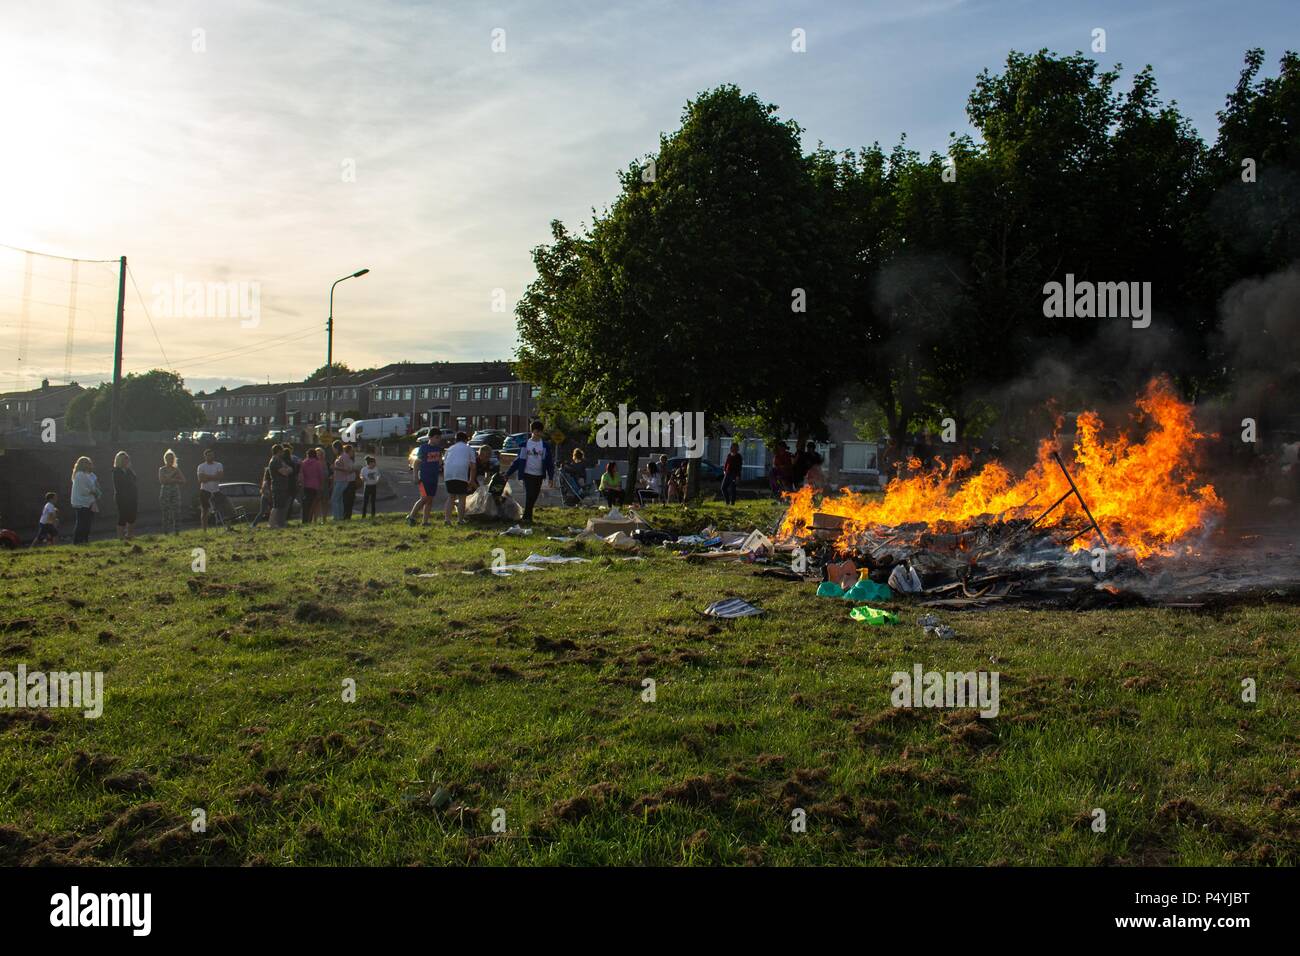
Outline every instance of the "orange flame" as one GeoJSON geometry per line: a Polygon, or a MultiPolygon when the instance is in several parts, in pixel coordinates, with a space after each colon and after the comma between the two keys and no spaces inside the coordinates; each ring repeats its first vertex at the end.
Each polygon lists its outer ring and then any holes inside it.
{"type": "MultiPolygon", "coordinates": [[[[1138,400],[1134,424],[1146,429],[1140,440],[1123,431],[1108,440],[1101,417],[1091,410],[1078,415],[1073,462],[1068,465],[1080,493],[1113,547],[1129,548],[1139,559],[1172,552],[1174,544],[1191,532],[1202,529],[1225,509],[1211,484],[1198,484],[1192,466],[1199,441],[1207,437],[1196,430],[1190,404],[1179,401],[1167,379],[1154,379],[1138,400]]],[[[1060,448],[1057,435],[1040,443],[1036,462],[1021,479],[994,460],[972,475],[970,460],[962,455],[936,470],[890,480],[883,499],[843,490],[816,503],[810,486],[786,496],[790,505],[777,535],[783,539],[803,534],[817,511],[844,519],[837,545],[848,550],[866,528],[921,522],[938,531],[959,531],[985,518],[1035,518],[1070,490],[1068,481],[1051,455],[1060,448]]],[[[1070,520],[1076,528],[1087,519],[1073,495],[1043,522],[1048,527],[1070,520]]],[[[1092,535],[1084,534],[1070,545],[1077,549],[1090,546],[1092,535]]],[[[919,462],[908,462],[910,471],[919,471],[919,462]]]]}

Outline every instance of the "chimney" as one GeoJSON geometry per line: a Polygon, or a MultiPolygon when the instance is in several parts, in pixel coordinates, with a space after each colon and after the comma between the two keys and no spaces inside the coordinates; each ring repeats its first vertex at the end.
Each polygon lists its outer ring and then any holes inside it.
{"type": "Polygon", "coordinates": [[[42,380],[41,386],[41,390],[44,391],[49,389],[50,385],[48,378],[42,380]]]}

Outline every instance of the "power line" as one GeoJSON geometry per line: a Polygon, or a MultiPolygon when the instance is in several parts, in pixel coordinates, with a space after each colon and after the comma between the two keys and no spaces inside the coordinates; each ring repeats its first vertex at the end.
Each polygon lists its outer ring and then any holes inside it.
{"type": "MultiPolygon", "coordinates": [[[[189,365],[199,362],[215,363],[239,357],[245,354],[261,351],[287,344],[288,342],[319,334],[319,328],[314,326],[305,330],[299,330],[279,335],[267,340],[264,344],[250,348],[246,347],[187,357],[181,360],[181,365],[189,365]]],[[[135,372],[145,368],[146,366],[140,366],[130,370],[135,372]]]]}
{"type": "Polygon", "coordinates": [[[153,335],[162,355],[165,364],[174,372],[176,371],[175,367],[171,365],[164,348],[154,326],[153,322],[139,289],[133,273],[128,265],[127,273],[130,278],[153,335]]]}
{"type": "Polygon", "coordinates": [[[30,250],[23,248],[14,246],[4,243],[0,243],[0,247],[27,254],[68,261],[76,261],[106,263],[115,263],[119,261],[118,259],[109,259],[101,260],[62,256],[30,250]]]}

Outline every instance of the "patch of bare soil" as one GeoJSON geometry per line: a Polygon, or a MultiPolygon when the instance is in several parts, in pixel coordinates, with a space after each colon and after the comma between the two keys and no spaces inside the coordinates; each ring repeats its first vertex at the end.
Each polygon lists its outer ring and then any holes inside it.
{"type": "Polygon", "coordinates": [[[294,613],[295,620],[302,623],[336,623],[345,620],[344,614],[335,607],[322,605],[312,601],[302,601],[297,606],[294,613]]]}
{"type": "Polygon", "coordinates": [[[88,833],[26,834],[14,827],[0,827],[0,865],[47,865],[84,866],[123,861],[144,865],[190,864],[231,865],[240,862],[231,845],[231,839],[244,831],[243,823],[237,815],[208,817],[203,832],[193,832],[190,818],[178,818],[169,814],[159,802],[146,802],[106,816],[90,827],[88,833]]]}
{"type": "Polygon", "coordinates": [[[31,729],[44,730],[52,727],[55,722],[49,714],[41,710],[26,708],[0,710],[0,731],[5,731],[12,728],[19,729],[31,729]]]}

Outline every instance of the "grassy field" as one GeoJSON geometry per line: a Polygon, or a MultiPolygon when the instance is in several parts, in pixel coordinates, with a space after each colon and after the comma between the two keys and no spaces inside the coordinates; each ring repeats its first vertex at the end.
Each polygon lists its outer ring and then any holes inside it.
{"type": "MultiPolygon", "coordinates": [[[[410,529],[394,515],[348,525],[156,538],[1,554],[0,669],[104,671],[106,705],[96,721],[68,711],[0,710],[0,863],[279,864],[1300,864],[1300,607],[1260,604],[1211,613],[1141,609],[1080,612],[1014,610],[941,615],[958,633],[951,642],[924,637],[915,609],[899,603],[903,625],[875,628],[850,620],[845,602],[815,597],[813,585],[755,576],[753,565],[688,562],[655,548],[637,562],[611,550],[546,541],[588,515],[548,509],[531,538],[498,537],[499,527],[410,529]],[[1001,713],[987,721],[965,711],[891,708],[889,675],[918,663],[928,670],[998,670],[1001,713]],[[592,559],[503,578],[480,572],[500,546],[514,562],[537,550],[592,559]],[[696,612],[726,595],[747,598],[766,610],[764,617],[716,623],[696,612]],[[192,547],[206,547],[206,572],[191,571],[192,547]],[[1258,703],[1240,700],[1245,677],[1258,682],[1258,703]],[[1092,829],[1094,807],[1106,811],[1105,832],[1092,829]],[[795,810],[806,811],[806,833],[791,829],[795,810]],[[643,701],[643,679],[655,680],[655,702],[643,701]],[[193,811],[202,809],[207,829],[192,832],[193,811]],[[355,681],[356,701],[343,701],[346,680],[355,681]]],[[[651,520],[675,530],[697,530],[725,510],[649,510],[651,520]]],[[[729,513],[727,528],[770,527],[771,504],[754,502],[729,513]]]]}

